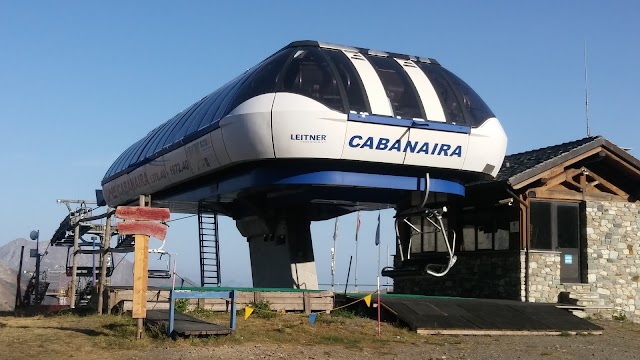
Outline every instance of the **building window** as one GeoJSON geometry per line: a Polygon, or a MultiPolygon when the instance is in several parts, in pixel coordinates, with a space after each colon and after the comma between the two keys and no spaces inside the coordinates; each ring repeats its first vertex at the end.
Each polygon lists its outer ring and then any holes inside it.
{"type": "Polygon", "coordinates": [[[462,228],[461,251],[490,250],[500,250],[519,249],[519,227],[517,217],[519,214],[510,207],[504,206],[484,209],[469,208],[465,210],[463,217],[464,221],[462,228]]]}
{"type": "Polygon", "coordinates": [[[564,248],[579,248],[581,228],[580,219],[580,207],[578,203],[533,201],[530,207],[530,243],[532,249],[547,250],[556,250],[564,248]]]}
{"type": "MultiPolygon", "coordinates": [[[[411,231],[411,253],[416,254],[430,252],[446,252],[447,248],[443,234],[428,220],[420,216],[410,217],[410,221],[416,228],[421,229],[422,233],[419,233],[415,231],[411,231]]],[[[448,229],[448,220],[445,218],[442,219],[445,230],[448,229]]],[[[449,232],[449,241],[452,242],[451,232],[449,232]]]]}

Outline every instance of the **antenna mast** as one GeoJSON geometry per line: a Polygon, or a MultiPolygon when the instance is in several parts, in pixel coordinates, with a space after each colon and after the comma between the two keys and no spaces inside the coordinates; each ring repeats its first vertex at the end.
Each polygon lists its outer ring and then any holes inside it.
{"type": "Polygon", "coordinates": [[[588,105],[589,107],[588,94],[588,80],[587,57],[587,48],[586,41],[585,39],[584,46],[584,74],[585,96],[585,113],[586,121],[587,137],[591,136],[589,121],[589,110],[588,105]]]}

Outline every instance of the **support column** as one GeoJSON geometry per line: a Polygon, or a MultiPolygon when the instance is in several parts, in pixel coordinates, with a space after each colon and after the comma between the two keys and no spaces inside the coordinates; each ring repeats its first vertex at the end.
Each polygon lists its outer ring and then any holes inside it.
{"type": "MultiPolygon", "coordinates": [[[[112,255],[110,251],[111,237],[111,215],[107,215],[105,226],[105,231],[103,237],[101,253],[101,269],[99,285],[98,298],[98,314],[103,314],[103,305],[104,291],[105,285],[107,281],[107,270],[109,259],[112,255]]],[[[107,214],[110,210],[110,208],[107,208],[107,214]]]]}
{"type": "Polygon", "coordinates": [[[310,220],[295,214],[290,213],[278,220],[275,228],[270,231],[263,220],[256,217],[251,219],[238,221],[237,225],[242,234],[247,237],[250,253],[253,282],[253,287],[274,287],[307,289],[314,290],[318,289],[318,283],[310,230],[310,220]]]}
{"type": "Polygon", "coordinates": [[[72,309],[75,308],[76,297],[77,287],[77,271],[78,261],[77,256],[79,240],[79,231],[80,217],[76,214],[74,218],[75,222],[74,233],[73,259],[72,272],[72,278],[70,302],[70,306],[72,309]]]}

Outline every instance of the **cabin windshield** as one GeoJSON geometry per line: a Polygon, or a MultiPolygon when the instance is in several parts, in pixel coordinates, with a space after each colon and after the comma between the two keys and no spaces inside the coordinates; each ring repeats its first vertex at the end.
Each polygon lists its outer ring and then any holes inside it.
{"type": "Polygon", "coordinates": [[[345,113],[344,104],[337,81],[331,69],[327,59],[317,48],[299,48],[296,52],[285,70],[282,80],[282,91],[299,94],[317,101],[332,109],[345,113]]]}

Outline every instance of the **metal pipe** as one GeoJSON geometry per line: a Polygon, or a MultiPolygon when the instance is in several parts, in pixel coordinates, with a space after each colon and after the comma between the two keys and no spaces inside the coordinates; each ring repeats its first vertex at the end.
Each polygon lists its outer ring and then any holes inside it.
{"type": "Polygon", "coordinates": [[[350,276],[351,265],[353,257],[354,256],[350,256],[350,260],[349,264],[347,277],[345,285],[345,289],[344,293],[346,294],[347,292],[349,276],[350,276]]]}
{"type": "Polygon", "coordinates": [[[76,295],[77,287],[77,267],[78,263],[77,259],[77,255],[79,239],[79,221],[76,220],[74,230],[74,248],[73,255],[72,278],[71,291],[70,306],[72,309],[75,308],[76,295]]]}
{"type": "Polygon", "coordinates": [[[525,301],[530,303],[530,243],[529,228],[530,220],[529,201],[527,198],[527,202],[524,203],[523,206],[525,210],[524,211],[523,217],[525,221],[524,232],[522,236],[525,236],[525,301]]]}
{"type": "Polygon", "coordinates": [[[38,304],[40,292],[40,264],[39,243],[39,238],[37,238],[36,241],[36,249],[35,280],[35,298],[33,303],[34,305],[38,304]]]}
{"type": "Polygon", "coordinates": [[[111,210],[113,211],[109,211],[103,214],[98,215],[90,217],[82,218],[81,221],[84,222],[88,222],[96,220],[98,220],[112,216],[115,212],[115,210],[111,210]]]}
{"type": "Polygon", "coordinates": [[[106,275],[108,263],[107,259],[111,256],[110,250],[111,232],[111,215],[113,214],[113,210],[112,212],[108,212],[109,215],[107,216],[105,228],[105,232],[103,237],[103,241],[101,253],[101,269],[99,285],[98,298],[98,314],[103,314],[103,303],[104,289],[107,277],[106,275]]]}

